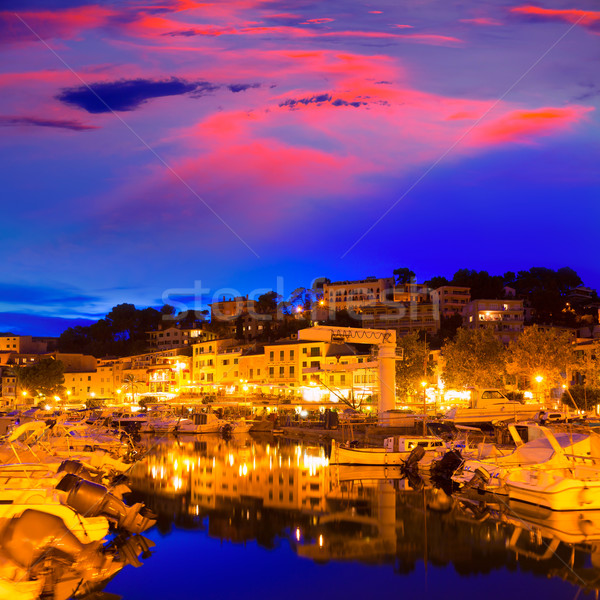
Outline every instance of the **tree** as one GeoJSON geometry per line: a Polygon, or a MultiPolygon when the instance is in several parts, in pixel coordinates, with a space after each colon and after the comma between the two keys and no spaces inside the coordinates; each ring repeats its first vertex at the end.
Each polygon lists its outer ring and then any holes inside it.
{"type": "Polygon", "coordinates": [[[123,379],[123,388],[127,389],[131,395],[132,399],[132,403],[135,403],[136,399],[136,395],[138,387],[141,382],[134,374],[130,373],[125,375],[123,379]]]}
{"type": "Polygon", "coordinates": [[[397,347],[402,350],[402,359],[396,360],[396,388],[399,395],[410,396],[416,395],[421,389],[421,382],[429,375],[428,368],[429,346],[425,341],[419,339],[419,335],[415,332],[403,337],[398,340],[397,347]]]}
{"type": "Polygon", "coordinates": [[[280,295],[274,291],[270,291],[266,293],[259,296],[256,302],[256,312],[262,314],[267,314],[274,315],[277,311],[277,307],[278,303],[281,299],[280,295]]]}
{"type": "Polygon", "coordinates": [[[541,390],[562,386],[566,381],[566,373],[568,368],[576,364],[571,338],[567,332],[553,328],[549,329],[543,329],[536,325],[525,328],[516,341],[510,344],[508,352],[508,372],[519,377],[524,377],[530,382],[536,377],[540,376],[544,378],[539,383],[541,390]]]}
{"type": "Polygon", "coordinates": [[[591,341],[589,345],[586,349],[588,351],[582,351],[576,352],[576,359],[575,368],[581,377],[583,388],[591,388],[600,390],[600,340],[596,339],[591,341]]]}
{"type": "Polygon", "coordinates": [[[471,288],[471,299],[494,299],[503,297],[504,280],[502,276],[491,276],[487,271],[478,271],[466,269],[460,269],[454,275],[452,281],[452,285],[467,287],[471,288]]]}
{"type": "Polygon", "coordinates": [[[425,282],[425,285],[432,289],[436,289],[443,286],[449,285],[450,282],[444,277],[442,276],[434,276],[429,280],[425,282]]]}
{"type": "Polygon", "coordinates": [[[415,273],[407,268],[397,268],[399,269],[394,269],[393,273],[395,277],[395,281],[396,285],[407,284],[411,283],[415,281],[415,273]]]}
{"type": "Polygon", "coordinates": [[[19,367],[16,371],[18,382],[20,388],[27,391],[30,396],[35,396],[39,395],[48,396],[60,396],[64,394],[65,390],[64,385],[64,366],[62,362],[49,358],[43,358],[36,363],[29,366],[19,367]]]}
{"type": "Polygon", "coordinates": [[[477,329],[458,329],[455,339],[443,345],[442,354],[444,359],[443,378],[447,386],[456,388],[471,387],[481,388],[488,387],[497,387],[501,385],[505,372],[505,348],[495,335],[492,329],[486,327],[477,329]]]}
{"type": "Polygon", "coordinates": [[[520,271],[515,275],[511,273],[513,280],[509,284],[516,290],[519,295],[528,299],[534,311],[534,322],[549,324],[555,323],[574,324],[575,314],[565,309],[566,297],[570,290],[582,284],[581,279],[574,270],[564,267],[556,271],[543,267],[533,267],[528,270],[520,271]]]}

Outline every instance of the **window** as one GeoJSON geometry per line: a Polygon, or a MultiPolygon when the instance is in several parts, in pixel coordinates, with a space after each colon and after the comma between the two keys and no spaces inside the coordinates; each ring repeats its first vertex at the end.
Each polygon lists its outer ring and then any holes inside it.
{"type": "Polygon", "coordinates": [[[295,351],[294,350],[290,350],[290,360],[294,360],[295,351]]]}
{"type": "Polygon", "coordinates": [[[285,368],[282,366],[280,366],[279,369],[279,375],[280,377],[284,377],[285,373],[285,368]]]}
{"type": "Polygon", "coordinates": [[[289,372],[290,377],[294,377],[295,375],[295,367],[290,365],[289,372]]]}
{"type": "Polygon", "coordinates": [[[274,367],[269,367],[269,374],[271,377],[274,376],[274,367]]]}
{"type": "Polygon", "coordinates": [[[238,358],[234,358],[233,360],[233,364],[236,365],[238,364],[238,358]]]}
{"type": "Polygon", "coordinates": [[[319,347],[312,347],[311,349],[310,356],[319,356],[321,355],[321,351],[319,347]]]}
{"type": "Polygon", "coordinates": [[[307,348],[305,347],[302,348],[302,353],[305,354],[307,354],[307,348]]]}
{"type": "Polygon", "coordinates": [[[270,351],[269,354],[269,360],[272,361],[274,360],[274,351],[270,351]]]}
{"type": "Polygon", "coordinates": [[[307,366],[307,361],[303,361],[302,363],[302,367],[306,368],[307,366]]]}
{"type": "Polygon", "coordinates": [[[279,358],[280,360],[284,360],[284,352],[282,349],[279,353],[279,358]]]}
{"type": "Polygon", "coordinates": [[[225,366],[229,365],[229,359],[224,359],[223,362],[223,366],[225,366]]]}
{"type": "Polygon", "coordinates": [[[310,365],[312,369],[313,368],[320,368],[320,361],[311,361],[310,365]]]}

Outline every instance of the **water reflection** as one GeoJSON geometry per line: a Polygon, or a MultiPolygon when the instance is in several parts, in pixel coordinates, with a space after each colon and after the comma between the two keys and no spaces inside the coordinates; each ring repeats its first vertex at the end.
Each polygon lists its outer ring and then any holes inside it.
{"type": "Polygon", "coordinates": [[[398,574],[410,574],[421,564],[442,567],[450,564],[459,575],[486,574],[496,570],[520,571],[538,576],[559,578],[596,595],[600,587],[600,511],[564,513],[543,512],[524,505],[505,505],[490,496],[452,497],[419,478],[404,479],[396,468],[329,466],[327,448],[281,440],[258,441],[250,437],[231,440],[207,437],[161,442],[130,474],[132,488],[150,508],[159,514],[157,526],[163,534],[169,533],[173,527],[204,530],[209,537],[236,542],[254,541],[266,548],[274,548],[284,538],[299,557],[323,563],[330,561],[354,561],[391,566],[398,574]]]}

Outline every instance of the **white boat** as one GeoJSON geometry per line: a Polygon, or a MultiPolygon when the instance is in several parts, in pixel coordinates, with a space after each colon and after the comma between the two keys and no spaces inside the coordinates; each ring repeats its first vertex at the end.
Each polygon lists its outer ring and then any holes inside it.
{"type": "Polygon", "coordinates": [[[589,436],[591,451],[580,455],[578,449],[568,450],[558,443],[555,435],[548,431],[546,435],[555,453],[557,460],[512,471],[507,475],[505,482],[509,499],[530,504],[555,511],[600,510],[600,435],[593,433],[589,436]]]}
{"type": "Polygon", "coordinates": [[[536,430],[540,436],[524,444],[515,427],[511,425],[509,430],[516,444],[515,450],[509,454],[487,458],[466,460],[451,478],[459,484],[475,483],[481,489],[499,494],[507,495],[508,491],[506,487],[507,478],[519,471],[533,467],[542,467],[546,469],[567,467],[572,466],[565,453],[589,458],[591,454],[591,434],[573,433],[558,433],[554,435],[546,427],[538,426],[529,428],[530,435],[536,430]]]}
{"type": "Polygon", "coordinates": [[[112,419],[113,426],[123,428],[139,428],[148,420],[147,413],[138,411],[139,412],[117,412],[113,414],[112,419]]]}
{"type": "Polygon", "coordinates": [[[353,465],[377,465],[381,466],[392,465],[402,465],[413,451],[420,446],[425,452],[425,460],[430,460],[438,456],[438,451],[446,449],[445,443],[440,438],[432,436],[393,436],[385,439],[382,447],[362,447],[347,443],[336,444],[333,440],[330,464],[353,465]]]}
{"type": "Polygon", "coordinates": [[[213,413],[196,413],[191,415],[189,419],[182,419],[177,428],[177,433],[198,434],[204,434],[219,433],[223,426],[227,424],[227,421],[219,418],[213,413]]]}
{"type": "Polygon", "coordinates": [[[532,419],[535,415],[544,410],[545,406],[538,404],[531,404],[523,403],[517,400],[509,400],[500,390],[494,389],[474,390],[469,407],[456,407],[447,412],[444,416],[444,420],[449,421],[455,424],[466,425],[489,426],[496,422],[532,419]]]}

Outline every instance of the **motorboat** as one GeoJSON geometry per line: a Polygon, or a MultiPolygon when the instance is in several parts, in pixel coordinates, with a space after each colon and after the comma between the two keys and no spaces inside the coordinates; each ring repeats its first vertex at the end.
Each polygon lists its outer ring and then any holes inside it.
{"type": "Polygon", "coordinates": [[[518,400],[512,400],[508,398],[498,389],[473,390],[469,407],[454,407],[444,415],[443,420],[456,425],[470,425],[488,427],[495,423],[531,419],[545,409],[545,405],[524,403],[518,400]]]}
{"type": "Polygon", "coordinates": [[[514,474],[527,468],[568,468],[574,466],[567,455],[588,458],[592,455],[591,436],[596,434],[572,433],[559,433],[553,434],[548,428],[541,426],[529,427],[530,440],[525,444],[514,426],[510,424],[508,428],[517,446],[510,454],[465,460],[452,477],[453,481],[462,485],[466,484],[499,494],[508,495],[506,485],[507,479],[514,474]],[[539,437],[532,439],[534,430],[538,432],[539,437]]]}
{"type": "Polygon", "coordinates": [[[591,451],[580,455],[578,449],[565,448],[559,444],[555,436],[549,431],[547,436],[557,458],[556,460],[511,471],[504,480],[509,499],[526,503],[556,511],[567,511],[596,510],[600,509],[600,435],[593,433],[589,436],[591,451]]]}
{"type": "Polygon", "coordinates": [[[227,424],[227,421],[219,418],[215,413],[196,413],[190,415],[189,419],[182,419],[178,425],[176,432],[184,434],[210,434],[219,433],[223,427],[227,424]]]}

